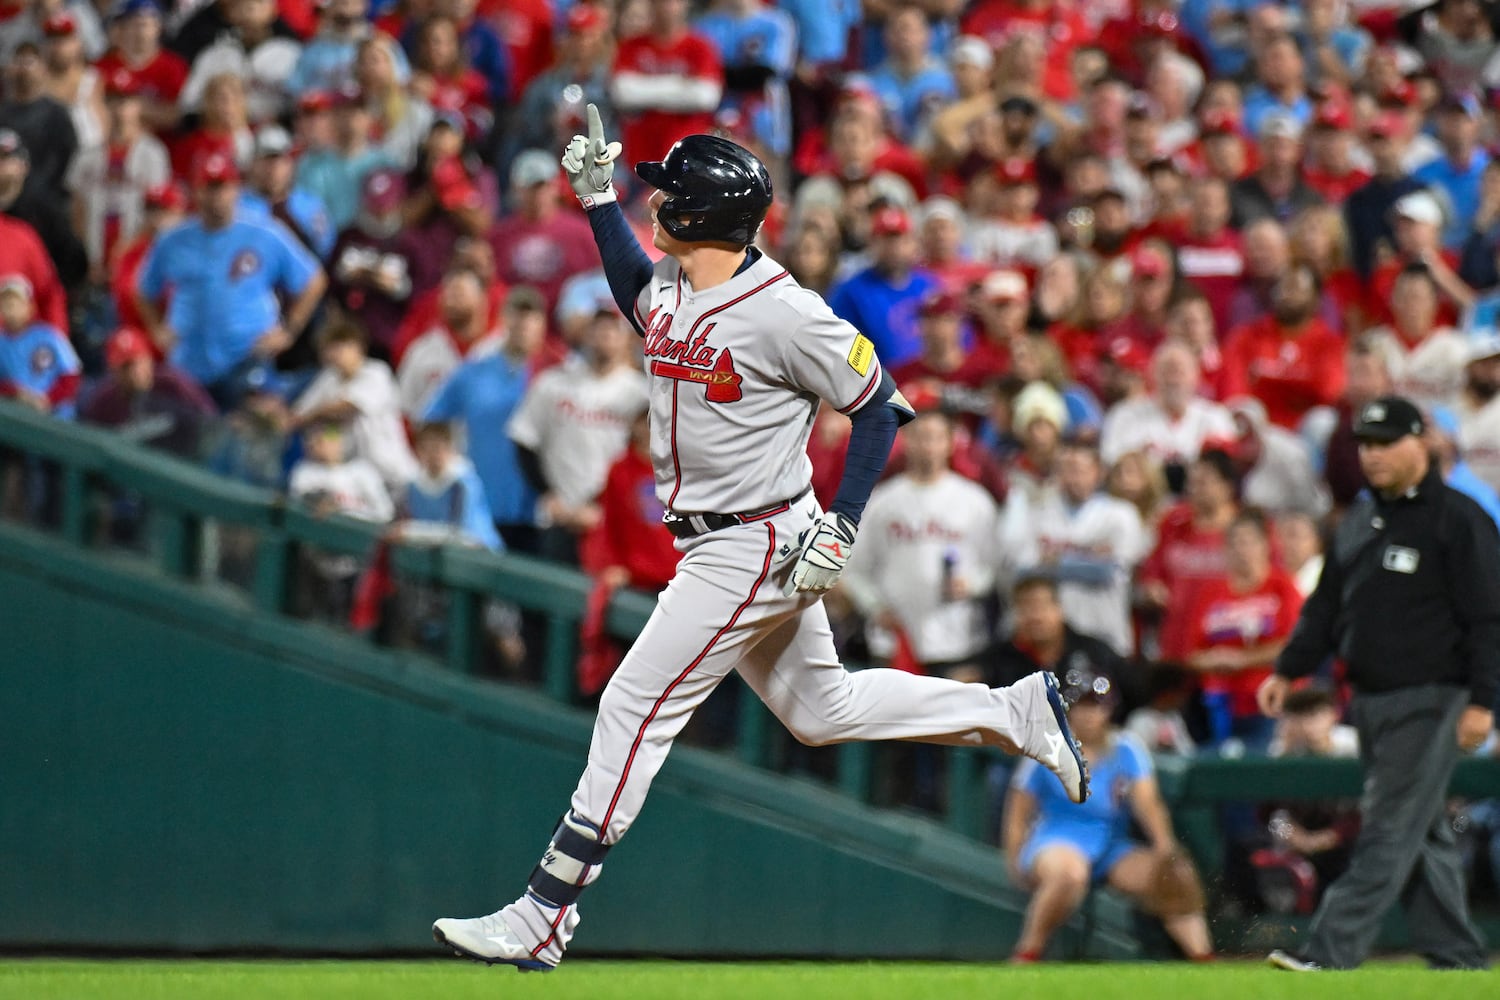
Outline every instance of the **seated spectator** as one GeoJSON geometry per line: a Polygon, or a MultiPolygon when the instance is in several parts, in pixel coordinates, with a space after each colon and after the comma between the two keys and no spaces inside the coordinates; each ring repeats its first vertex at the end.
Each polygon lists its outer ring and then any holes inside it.
{"type": "MultiPolygon", "coordinates": [[[[330,0],[320,6],[317,32],[304,46],[287,84],[292,97],[299,97],[311,91],[337,92],[350,82],[359,44],[374,33],[374,29],[369,20],[369,0],[330,0]]],[[[409,67],[398,47],[396,51],[399,73],[403,79],[409,76],[409,67]]]]}
{"type": "Polygon", "coordinates": [[[1307,131],[1307,162],[1302,173],[1306,185],[1334,206],[1341,205],[1352,193],[1369,182],[1371,174],[1360,166],[1355,156],[1353,111],[1348,101],[1334,98],[1321,102],[1307,131]]]}
{"type": "Polygon", "coordinates": [[[1198,749],[1187,727],[1184,712],[1197,688],[1196,677],[1183,668],[1164,664],[1153,666],[1148,675],[1143,705],[1129,713],[1123,727],[1124,732],[1137,740],[1151,754],[1169,754],[1191,758],[1198,749]]]}
{"type": "Polygon", "coordinates": [[[1406,397],[1422,408],[1453,406],[1462,387],[1469,346],[1464,337],[1451,327],[1437,324],[1439,293],[1432,274],[1424,265],[1410,265],[1397,277],[1390,306],[1392,323],[1365,331],[1364,338],[1385,357],[1394,393],[1406,397]]]}
{"type": "Polygon", "coordinates": [[[245,217],[237,211],[240,175],[232,160],[211,154],[196,171],[197,217],[163,235],[149,251],[136,291],[136,307],[158,348],[209,391],[222,408],[232,407],[245,388],[243,379],[250,370],[267,365],[293,344],[319,302],[327,282],[315,259],[278,222],[245,217]],[[157,305],[169,288],[172,292],[164,314],[157,305]],[[283,311],[277,292],[285,293],[290,300],[283,311]]]}
{"type": "Polygon", "coordinates": [[[1212,176],[1195,178],[1189,186],[1190,208],[1186,232],[1176,244],[1178,264],[1182,278],[1198,287],[1209,300],[1217,330],[1225,330],[1229,321],[1231,304],[1245,271],[1245,262],[1240,233],[1229,226],[1231,211],[1229,188],[1224,180],[1212,176]]]}
{"type": "Polygon", "coordinates": [[[363,93],[351,82],[335,93],[333,118],[334,144],[331,148],[307,151],[297,163],[296,182],[321,199],[326,207],[335,232],[346,227],[355,219],[364,178],[375,171],[399,166],[387,151],[372,141],[373,120],[363,93]]]}
{"type": "Polygon", "coordinates": [[[1155,547],[1156,540],[1156,526],[1165,511],[1169,494],[1165,473],[1160,463],[1141,451],[1131,451],[1121,455],[1110,465],[1104,486],[1111,495],[1132,505],[1140,515],[1146,552],[1155,547]]]}
{"type": "Polygon", "coordinates": [[[880,98],[900,140],[909,143],[922,131],[936,106],[946,103],[957,96],[956,84],[948,67],[930,52],[931,33],[926,14],[920,6],[898,6],[885,17],[884,36],[887,59],[869,74],[871,84],[880,98]]]}
{"type": "Polygon", "coordinates": [[[623,143],[633,160],[660,160],[674,142],[687,134],[712,132],[713,114],[721,102],[725,81],[724,70],[712,42],[689,27],[687,0],[654,0],[650,5],[648,30],[644,34],[625,38],[617,47],[610,88],[611,102],[620,120],[623,143]]]}
{"type": "Polygon", "coordinates": [[[993,182],[987,182],[982,189],[977,181],[971,185],[969,242],[976,260],[1001,267],[1017,267],[1035,270],[1057,255],[1059,242],[1052,224],[1038,214],[1039,192],[1035,162],[1008,158],[999,164],[993,182]],[[993,191],[982,198],[972,196],[976,189],[993,191]]]}
{"type": "Polygon", "coordinates": [[[1205,449],[1188,467],[1184,502],[1166,512],[1159,526],[1157,544],[1138,571],[1138,601],[1143,611],[1160,619],[1155,643],[1141,643],[1146,658],[1183,663],[1191,649],[1191,611],[1208,585],[1226,576],[1225,531],[1237,513],[1236,482],[1232,459],[1220,448],[1205,449]]]}
{"type": "Polygon", "coordinates": [[[917,316],[920,304],[927,295],[939,288],[938,279],[916,265],[917,247],[907,212],[894,206],[886,206],[875,212],[871,224],[870,266],[840,282],[830,290],[828,304],[839,317],[848,321],[873,342],[877,355],[885,365],[895,367],[915,357],[920,350],[917,316]]]}
{"type": "Polygon", "coordinates": [[[1129,305],[1125,313],[1111,329],[1111,338],[1128,337],[1148,350],[1153,350],[1165,340],[1168,310],[1176,282],[1170,245],[1165,239],[1151,238],[1140,243],[1128,258],[1129,289],[1129,305]]]}
{"type": "MultiPolygon", "coordinates": [[[[1267,846],[1251,855],[1262,900],[1275,912],[1312,913],[1322,890],[1344,872],[1360,826],[1358,807],[1352,800],[1299,800],[1263,803],[1260,813],[1267,818],[1267,846]]],[[[1268,754],[1273,757],[1355,758],[1359,753],[1357,732],[1353,726],[1339,724],[1337,708],[1330,693],[1314,685],[1294,691],[1287,696],[1268,754]]]]}
{"type": "Polygon", "coordinates": [[[599,496],[611,465],[628,444],[630,422],[647,399],[646,379],[636,360],[636,339],[624,318],[614,307],[600,310],[586,334],[581,355],[536,377],[505,430],[517,446],[521,469],[540,498],[536,509],[542,556],[577,565],[579,538],[597,528],[600,519],[599,496]]]}
{"type": "Polygon", "coordinates": [[[111,15],[109,28],[112,46],[96,63],[96,69],[106,81],[123,71],[138,82],[141,118],[146,128],[157,133],[164,133],[176,127],[181,117],[179,98],[189,75],[189,66],[180,55],[162,48],[162,9],[155,0],[126,0],[116,5],[111,15]]]}
{"type": "Polygon", "coordinates": [[[1296,511],[1289,511],[1277,517],[1275,523],[1275,548],[1279,557],[1279,564],[1290,576],[1304,599],[1311,594],[1321,575],[1325,560],[1323,535],[1317,522],[1310,513],[1296,511]]]}
{"type": "Polygon", "coordinates": [[[56,276],[66,290],[77,289],[87,277],[89,262],[87,252],[74,230],[65,208],[67,197],[50,194],[45,189],[28,183],[33,165],[28,148],[21,145],[19,135],[8,129],[0,129],[0,213],[28,225],[40,239],[49,258],[56,268],[56,276]]]}
{"type": "Polygon", "coordinates": [[[1224,362],[1210,303],[1198,289],[1191,285],[1183,285],[1173,296],[1168,305],[1165,324],[1167,339],[1186,346],[1196,361],[1200,375],[1199,395],[1213,401],[1223,401],[1224,362]]]}
{"type": "Polygon", "coordinates": [[[978,123],[999,114],[1000,97],[992,86],[995,54],[989,43],[973,36],[961,36],[953,40],[949,50],[948,61],[956,91],[954,100],[937,104],[930,112],[921,134],[914,139],[917,150],[936,168],[950,167],[961,160],[972,146],[971,135],[978,123]]]}
{"type": "Polygon", "coordinates": [[[1069,804],[1046,772],[1024,759],[1014,772],[1004,810],[1002,848],[1013,883],[1032,894],[1012,961],[1033,962],[1040,960],[1053,933],[1075,912],[1093,886],[1107,884],[1161,918],[1169,935],[1189,959],[1206,960],[1212,957],[1212,944],[1203,911],[1203,897],[1197,874],[1175,836],[1156,782],[1150,756],[1134,738],[1116,731],[1109,723],[1115,695],[1109,678],[1082,670],[1070,672],[1068,690],[1072,700],[1069,721],[1091,764],[1092,777],[1102,791],[1080,807],[1069,804]],[[1150,846],[1140,845],[1128,836],[1132,818],[1143,830],[1150,846]]]}
{"type": "Polygon", "coordinates": [[[1367,287],[1366,314],[1372,324],[1389,324],[1395,319],[1392,307],[1397,279],[1412,265],[1425,266],[1440,295],[1436,323],[1450,327],[1456,326],[1460,315],[1475,302],[1475,292],[1456,274],[1460,261],[1457,251],[1443,247],[1441,241],[1444,219],[1443,209],[1435,196],[1426,190],[1406,194],[1393,204],[1394,253],[1389,259],[1373,268],[1367,287]]]}
{"type": "Polygon", "coordinates": [[[122,248],[133,240],[142,225],[144,196],[148,190],[171,181],[171,165],[165,146],[142,126],[142,98],[137,79],[125,70],[104,79],[106,126],[104,140],[100,145],[82,150],[69,169],[68,186],[72,194],[74,231],[82,237],[89,264],[91,285],[102,286],[110,280],[109,268],[122,248]]]}
{"type": "Polygon", "coordinates": [[[291,102],[289,82],[301,56],[302,46],[298,36],[278,14],[276,0],[220,0],[228,22],[194,58],[179,97],[181,111],[188,115],[200,109],[208,82],[223,73],[247,80],[247,114],[250,122],[259,125],[280,119],[291,102]]]}
{"type": "Polygon", "coordinates": [[[406,440],[396,381],[387,363],[368,357],[365,331],[348,321],[331,324],[319,332],[316,343],[322,368],[292,406],[296,428],[331,421],[348,424],[350,455],[373,464],[394,496],[415,474],[414,458],[406,440]]]}
{"type": "Polygon", "coordinates": [[[1497,268],[1497,251],[1500,247],[1500,160],[1491,159],[1479,179],[1476,208],[1471,217],[1459,221],[1467,227],[1460,251],[1459,276],[1472,288],[1483,293],[1465,316],[1464,325],[1466,329],[1495,325],[1496,306],[1500,301],[1495,289],[1500,282],[1500,272],[1497,268]]]}
{"type": "Polygon", "coordinates": [[[1076,441],[1063,443],[1057,462],[1057,490],[1042,490],[1039,495],[1016,494],[1008,499],[1000,531],[1001,559],[1019,577],[1042,574],[1058,579],[1060,600],[1067,617],[1076,627],[1109,643],[1122,657],[1134,650],[1134,635],[1130,619],[1130,579],[1134,567],[1144,554],[1144,533],[1135,507],[1102,491],[1105,470],[1096,448],[1076,441]]]}
{"type": "MultiPolygon", "coordinates": [[[[520,94],[514,83],[524,84],[525,80],[517,76],[511,49],[501,37],[493,13],[487,17],[477,16],[479,0],[438,0],[433,6],[433,13],[451,19],[458,29],[460,45],[472,66],[484,76],[488,84],[488,98],[496,106],[511,104],[520,94]]],[[[504,24],[506,19],[501,17],[497,23],[504,24]]],[[[507,25],[507,33],[513,30],[507,25]]]]}
{"type": "Polygon", "coordinates": [[[1069,621],[1061,604],[1059,582],[1050,575],[1023,575],[1012,587],[1008,595],[1012,619],[1007,639],[982,660],[982,669],[973,674],[955,675],[960,680],[977,681],[993,686],[1009,685],[1038,670],[1051,670],[1063,684],[1070,670],[1116,678],[1119,684],[1129,671],[1127,664],[1106,641],[1078,630],[1069,621]]]}
{"type": "MultiPolygon", "coordinates": [[[[910,153],[886,134],[878,99],[855,90],[843,100],[827,127],[826,148],[809,152],[804,160],[799,150],[798,163],[804,163],[808,178],[797,187],[793,202],[793,216],[804,219],[814,208],[831,209],[846,234],[856,232],[858,219],[865,207],[879,201],[909,209],[917,203],[919,185],[910,176],[910,153]]],[[[821,133],[810,133],[810,137],[816,139],[821,133]]]]}
{"type": "Polygon", "coordinates": [[[413,291],[412,270],[422,247],[402,226],[402,206],[406,191],[404,175],[390,170],[379,170],[365,178],[359,212],[353,224],[339,234],[330,257],[330,290],[335,301],[369,333],[372,352],[383,359],[390,359],[398,327],[406,315],[413,291]]]}
{"type": "Polygon", "coordinates": [[[1474,340],[1471,345],[1464,389],[1456,410],[1460,420],[1459,446],[1480,479],[1500,492],[1500,337],[1491,336],[1474,340]]]}
{"type": "Polygon", "coordinates": [[[28,41],[18,46],[5,68],[4,102],[0,102],[0,129],[15,134],[15,140],[0,139],[0,146],[10,146],[31,152],[28,180],[36,195],[65,205],[67,171],[79,147],[79,140],[68,109],[47,94],[45,69],[37,43],[28,41]]]}
{"type": "Polygon", "coordinates": [[[87,397],[79,411],[82,422],[109,428],[126,440],[156,448],[195,462],[203,458],[201,444],[206,426],[217,412],[211,399],[186,374],[157,363],[149,336],[135,327],[122,327],[112,334],[105,348],[109,374],[87,397]]]}
{"type": "Polygon", "coordinates": [[[1233,738],[1252,752],[1263,752],[1269,744],[1275,724],[1259,712],[1254,693],[1268,675],[1299,617],[1303,598],[1290,577],[1272,561],[1269,524],[1263,513],[1250,507],[1237,515],[1225,532],[1225,577],[1206,583],[1190,613],[1187,664],[1201,674],[1212,744],[1218,747],[1233,738]]]}
{"type": "Polygon", "coordinates": [[[1054,486],[1063,436],[1068,429],[1067,403],[1054,388],[1043,382],[1037,381],[1025,386],[1010,399],[1008,424],[999,425],[991,429],[1009,431],[1020,448],[1011,456],[1006,472],[1009,488],[1008,499],[1026,496],[1030,502],[1042,503],[1044,494],[1054,486]]]}
{"type": "Polygon", "coordinates": [[[969,350],[966,366],[980,378],[987,380],[1009,374],[1013,362],[1012,349],[1019,340],[1027,335],[1027,323],[1030,300],[1029,285],[1024,273],[1007,269],[991,271],[969,295],[968,304],[977,323],[975,342],[969,350]]]}
{"type": "Polygon", "coordinates": [[[1323,202],[1323,198],[1303,180],[1301,166],[1303,158],[1302,127],[1292,116],[1280,112],[1266,115],[1260,131],[1258,146],[1258,164],[1254,172],[1234,183],[1231,195],[1234,225],[1242,227],[1257,219],[1269,217],[1285,224],[1298,212],[1323,202]]]}
{"type": "Polygon", "coordinates": [[[1331,503],[1312,464],[1307,445],[1298,435],[1269,423],[1264,406],[1259,400],[1249,397],[1238,397],[1227,404],[1236,427],[1234,439],[1226,443],[1232,452],[1241,484],[1240,495],[1242,502],[1274,516],[1290,511],[1304,511],[1321,518],[1328,510],[1331,503]]]}
{"type": "Polygon", "coordinates": [[[0,275],[0,326],[4,327],[0,341],[0,396],[16,400],[39,412],[67,420],[74,419],[81,365],[65,333],[37,316],[30,282],[21,274],[0,275]]]}
{"type": "Polygon", "coordinates": [[[395,492],[397,515],[402,521],[402,536],[407,539],[452,540],[497,551],[505,548],[496,530],[485,493],[472,464],[456,451],[452,426],[443,422],[420,424],[414,435],[415,462],[409,479],[395,492]]]}
{"type": "Polygon", "coordinates": [[[915,672],[973,680],[978,678],[980,655],[989,642],[990,628],[982,602],[993,587],[998,509],[986,490],[951,470],[955,431],[950,417],[936,409],[924,409],[903,431],[905,470],[876,487],[861,523],[864,543],[842,578],[843,589],[865,620],[869,653],[881,663],[915,672]]]}
{"type": "Polygon", "coordinates": [[[519,406],[531,377],[530,360],[540,347],[545,333],[545,315],[541,312],[539,296],[531,289],[517,289],[506,304],[503,334],[497,336],[497,349],[472,352],[440,386],[425,408],[414,417],[423,422],[462,421],[466,453],[483,484],[497,528],[508,549],[534,554],[537,550],[535,519],[536,495],[522,471],[515,444],[508,435],[495,430],[506,426],[519,406]]]}
{"type": "Polygon", "coordinates": [[[1398,200],[1422,187],[1421,183],[1410,177],[1404,163],[1404,155],[1408,145],[1405,123],[1402,114],[1387,111],[1379,113],[1368,127],[1368,147],[1372,160],[1373,170],[1371,180],[1350,194],[1344,203],[1344,212],[1350,243],[1350,261],[1358,275],[1367,280],[1378,264],[1377,253],[1383,243],[1388,246],[1394,241],[1391,210],[1398,200]]]}
{"type": "Polygon", "coordinates": [[[1147,396],[1119,403],[1107,410],[1101,433],[1101,453],[1105,462],[1112,463],[1128,452],[1141,452],[1166,467],[1175,466],[1180,470],[1197,457],[1205,441],[1234,437],[1233,418],[1226,408],[1199,396],[1200,375],[1197,361],[1188,347],[1176,340],[1169,340],[1156,349],[1151,367],[1153,389],[1147,396]]]}
{"type": "Polygon", "coordinates": [[[1246,91],[1244,114],[1246,128],[1253,136],[1260,137],[1274,114],[1288,115],[1298,126],[1304,126],[1312,119],[1313,105],[1306,92],[1306,68],[1295,38],[1288,34],[1279,34],[1267,40],[1256,55],[1256,83],[1246,91]]]}
{"type": "Polygon", "coordinates": [[[208,467],[216,474],[266,489],[279,491],[285,486],[286,474],[285,458],[289,444],[287,430],[291,421],[285,398],[282,379],[270,367],[257,367],[248,372],[244,381],[244,391],[234,408],[224,412],[208,446],[208,467]]]}
{"type": "Polygon", "coordinates": [[[241,197],[241,206],[275,219],[284,225],[303,246],[320,260],[328,260],[337,236],[326,206],[320,197],[295,181],[296,162],[291,138],[280,125],[270,124],[261,127],[256,134],[252,160],[241,197]]]}
{"type": "Polygon", "coordinates": [[[1305,265],[1293,264],[1272,288],[1272,314],[1232,331],[1224,344],[1226,394],[1231,397],[1250,394],[1264,403],[1271,423],[1293,430],[1312,407],[1335,405],[1344,389],[1344,343],[1316,315],[1319,290],[1317,276],[1305,265]]]}
{"type": "Polygon", "coordinates": [[[409,74],[400,71],[405,59],[395,41],[388,36],[377,33],[359,42],[351,77],[359,89],[372,121],[372,134],[377,137],[377,146],[394,165],[403,170],[408,169],[414,164],[433,119],[433,109],[426,100],[414,95],[408,88],[409,74]]]}
{"type": "Polygon", "coordinates": [[[190,132],[180,133],[172,140],[171,150],[174,176],[189,180],[203,161],[216,154],[237,164],[249,162],[254,153],[254,134],[251,129],[246,109],[245,80],[227,71],[205,81],[197,127],[190,132]]]}
{"type": "Polygon", "coordinates": [[[600,503],[601,513],[596,558],[600,568],[597,574],[598,582],[612,591],[627,587],[651,593],[662,591],[674,575],[680,555],[676,550],[674,538],[662,522],[664,509],[656,494],[650,451],[649,408],[643,407],[631,422],[629,446],[615,461],[606,477],[600,503]]]}
{"type": "Polygon", "coordinates": [[[1271,312],[1273,293],[1276,284],[1286,272],[1291,262],[1289,242],[1284,227],[1272,217],[1263,217],[1247,225],[1242,233],[1244,260],[1244,271],[1230,300],[1225,320],[1219,327],[1222,332],[1231,333],[1238,327],[1263,318],[1271,312]]]}
{"type": "Polygon", "coordinates": [[[427,421],[446,418],[422,416],[430,400],[450,374],[465,360],[483,357],[499,352],[504,339],[491,321],[485,285],[479,275],[467,266],[451,268],[439,289],[439,313],[431,325],[400,351],[396,371],[402,409],[408,418],[427,421]]]}
{"type": "Polygon", "coordinates": [[[1096,390],[1103,388],[1099,367],[1101,357],[1115,341],[1130,339],[1120,335],[1128,305],[1127,286],[1125,280],[1109,267],[1096,267],[1084,277],[1082,293],[1075,310],[1064,315],[1047,330],[1048,336],[1059,346],[1073,373],[1082,383],[1096,390]]]}
{"type": "Polygon", "coordinates": [[[919,308],[920,352],[910,360],[888,369],[898,388],[909,397],[920,387],[934,391],[956,404],[981,387],[987,373],[969,362],[969,356],[963,345],[965,311],[962,297],[951,292],[937,291],[926,297],[919,308]]]}

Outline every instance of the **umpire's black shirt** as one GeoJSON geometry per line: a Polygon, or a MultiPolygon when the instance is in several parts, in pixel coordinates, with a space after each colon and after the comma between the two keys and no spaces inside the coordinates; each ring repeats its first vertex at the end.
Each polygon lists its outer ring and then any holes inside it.
{"type": "Polygon", "coordinates": [[[1367,495],[1349,508],[1340,524],[1320,579],[1276,665],[1276,673],[1291,679],[1316,671],[1329,653],[1336,653],[1345,663],[1349,680],[1359,692],[1375,693],[1424,684],[1447,684],[1469,688],[1471,705],[1493,708],[1500,685],[1500,530],[1474,501],[1444,484],[1435,465],[1419,485],[1393,500],[1367,495]]]}

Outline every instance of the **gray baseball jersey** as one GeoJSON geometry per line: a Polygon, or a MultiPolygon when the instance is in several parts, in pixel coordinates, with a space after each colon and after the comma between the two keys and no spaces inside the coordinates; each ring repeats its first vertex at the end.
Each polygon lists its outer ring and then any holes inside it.
{"type": "Polygon", "coordinates": [[[812,468],[805,448],[821,397],[848,414],[866,402],[881,382],[881,367],[871,342],[833,312],[817,294],[800,286],[781,265],[764,256],[726,282],[702,292],[694,292],[674,258],[663,258],[635,302],[636,320],[644,331],[644,363],[650,378],[652,453],[658,497],[668,510],[729,513],[762,509],[799,495],[809,486],[812,468]]]}

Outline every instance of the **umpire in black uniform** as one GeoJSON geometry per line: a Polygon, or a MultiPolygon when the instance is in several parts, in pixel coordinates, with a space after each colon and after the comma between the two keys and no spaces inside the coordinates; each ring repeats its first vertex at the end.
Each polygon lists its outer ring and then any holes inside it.
{"type": "Polygon", "coordinates": [[[1389,396],[1365,405],[1354,425],[1361,466],[1370,489],[1344,514],[1320,578],[1272,675],[1258,691],[1260,707],[1268,716],[1278,716],[1293,679],[1311,674],[1333,653],[1343,661],[1355,693],[1352,707],[1366,778],[1361,806],[1363,823],[1347,872],[1329,887],[1314,918],[1308,941],[1299,956],[1275,951],[1270,964],[1299,971],[1355,968],[1366,958],[1388,909],[1399,900],[1405,908],[1413,947],[1436,968],[1486,968],[1485,945],[1469,919],[1461,860],[1444,808],[1447,788],[1460,751],[1475,750],[1489,735],[1500,676],[1500,531],[1475,502],[1445,485],[1422,443],[1423,418],[1411,401],[1389,396]]]}

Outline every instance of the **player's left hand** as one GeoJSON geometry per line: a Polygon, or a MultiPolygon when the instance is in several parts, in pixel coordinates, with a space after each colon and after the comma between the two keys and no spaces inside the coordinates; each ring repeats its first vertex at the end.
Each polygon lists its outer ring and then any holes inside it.
{"type": "Polygon", "coordinates": [[[835,585],[849,558],[857,529],[857,523],[837,512],[829,512],[822,515],[804,534],[801,552],[792,574],[790,582],[793,590],[802,592],[825,593],[835,585]]]}

